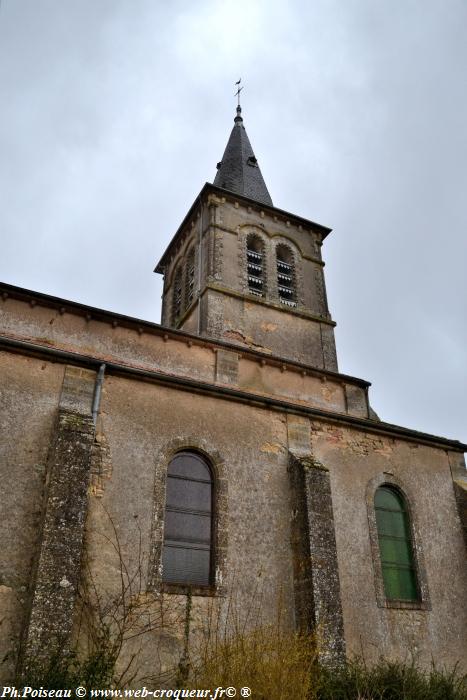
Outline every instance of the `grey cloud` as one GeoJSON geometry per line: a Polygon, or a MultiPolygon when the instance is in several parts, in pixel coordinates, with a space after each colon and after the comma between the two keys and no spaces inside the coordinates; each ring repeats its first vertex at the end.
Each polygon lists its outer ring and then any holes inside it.
{"type": "Polygon", "coordinates": [[[241,75],[245,84],[243,99],[245,123],[275,205],[333,227],[324,249],[329,300],[337,329],[340,370],[372,380],[373,405],[384,420],[467,441],[465,368],[467,363],[466,223],[467,99],[465,72],[467,5],[455,0],[441,4],[432,0],[388,4],[356,0],[281,3],[277,0],[173,2],[90,0],[64,4],[61,0],[3,0],[0,10],[0,191],[2,195],[0,276],[4,281],[157,321],[159,317],[161,286],[152,269],[205,180],[212,180],[230,131],[234,114],[233,82],[241,75]]]}

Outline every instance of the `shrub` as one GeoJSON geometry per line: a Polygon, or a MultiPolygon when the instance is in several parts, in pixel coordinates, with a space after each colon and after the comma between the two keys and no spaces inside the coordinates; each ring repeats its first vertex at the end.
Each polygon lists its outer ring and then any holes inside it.
{"type": "Polygon", "coordinates": [[[429,672],[424,671],[412,664],[407,664],[381,659],[376,665],[369,667],[359,658],[338,669],[320,669],[318,685],[312,698],[318,700],[467,700],[467,676],[459,674],[455,668],[451,671],[435,669],[434,665],[429,672]]]}
{"type": "Polygon", "coordinates": [[[17,680],[17,686],[29,686],[33,688],[62,689],[71,689],[81,685],[93,688],[104,688],[111,687],[114,670],[115,660],[104,650],[94,652],[83,658],[79,658],[75,652],[64,653],[58,652],[46,659],[32,660],[17,680]]]}
{"type": "Polygon", "coordinates": [[[312,698],[312,689],[316,684],[315,647],[313,638],[307,635],[280,632],[275,626],[263,626],[248,632],[238,634],[220,641],[191,668],[190,687],[195,688],[225,687],[232,686],[239,689],[247,685],[251,690],[251,697],[257,700],[282,700],[312,698]]]}

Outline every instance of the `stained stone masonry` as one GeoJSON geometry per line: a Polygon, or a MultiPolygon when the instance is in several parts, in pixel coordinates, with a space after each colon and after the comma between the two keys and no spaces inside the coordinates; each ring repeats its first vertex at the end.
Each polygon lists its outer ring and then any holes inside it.
{"type": "Polygon", "coordinates": [[[95,431],[91,410],[95,372],[67,366],[63,383],[55,432],[48,458],[48,483],[41,545],[36,566],[30,617],[24,644],[25,666],[50,658],[50,654],[60,650],[66,652],[70,639],[73,621],[73,614],[79,582],[81,555],[88,497],[87,496],[95,431]]]}
{"type": "Polygon", "coordinates": [[[318,631],[319,657],[324,664],[331,666],[345,661],[345,644],[335,533],[329,474],[328,470],[310,454],[297,456],[289,452],[289,469],[293,498],[292,546],[294,559],[294,582],[296,613],[297,622],[302,629],[318,631]]]}

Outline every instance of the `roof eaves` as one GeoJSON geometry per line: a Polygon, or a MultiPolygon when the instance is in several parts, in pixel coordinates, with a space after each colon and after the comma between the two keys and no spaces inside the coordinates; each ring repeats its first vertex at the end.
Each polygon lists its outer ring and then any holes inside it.
{"type": "MultiPolygon", "coordinates": [[[[221,347],[236,352],[240,350],[238,345],[224,340],[202,336],[166,326],[154,322],[91,306],[78,302],[0,282],[0,295],[5,299],[12,298],[23,302],[36,304],[65,311],[76,315],[89,317],[97,321],[135,328],[141,328],[158,333],[167,334],[185,341],[191,340],[198,343],[221,347]]],[[[277,355],[262,352],[253,348],[241,347],[241,354],[264,359],[270,363],[276,362],[280,365],[286,364],[302,369],[306,369],[321,376],[323,375],[349,381],[368,388],[372,384],[366,380],[348,375],[318,368],[277,355]]]]}
{"type": "Polygon", "coordinates": [[[243,201],[249,205],[267,211],[277,213],[290,219],[298,222],[303,225],[319,230],[323,240],[332,232],[332,228],[328,227],[274,206],[260,202],[256,200],[220,187],[211,183],[206,182],[187,213],[154,269],[156,273],[163,274],[166,258],[184,227],[196,211],[196,207],[200,204],[201,198],[207,191],[213,191],[231,199],[243,201]]]}
{"type": "MultiPolygon", "coordinates": [[[[221,386],[174,375],[166,375],[156,370],[149,370],[120,364],[110,360],[105,360],[108,368],[128,374],[149,377],[161,381],[186,385],[188,389],[198,388],[214,393],[269,406],[294,413],[315,416],[335,423],[339,423],[378,434],[387,434],[421,444],[426,444],[463,453],[467,451],[467,445],[459,441],[433,435],[395,425],[344,414],[330,412],[325,410],[306,406],[281,399],[249,393],[243,390],[231,387],[221,386]]],[[[4,346],[6,350],[29,352],[54,356],[58,359],[96,366],[102,362],[102,358],[95,357],[44,345],[37,345],[29,340],[25,341],[0,335],[0,347],[4,346]]]]}
{"type": "Polygon", "coordinates": [[[221,188],[210,183],[205,183],[224,196],[228,196],[233,199],[237,199],[239,198],[246,201],[250,205],[252,205],[260,209],[278,213],[307,226],[320,230],[323,240],[331,233],[333,229],[313,221],[279,208],[273,205],[265,204],[254,199],[249,198],[244,195],[237,194],[223,188],[221,188]]]}

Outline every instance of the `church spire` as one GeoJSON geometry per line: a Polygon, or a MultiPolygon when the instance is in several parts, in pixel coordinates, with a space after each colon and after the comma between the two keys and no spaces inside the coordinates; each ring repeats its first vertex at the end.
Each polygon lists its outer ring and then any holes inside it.
{"type": "Polygon", "coordinates": [[[221,162],[217,165],[218,171],[214,180],[214,185],[265,204],[273,206],[273,204],[254,154],[243,123],[240,104],[238,104],[233,128],[221,162]]]}

